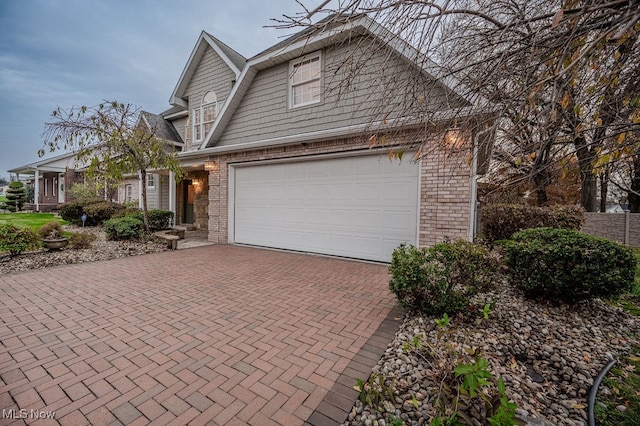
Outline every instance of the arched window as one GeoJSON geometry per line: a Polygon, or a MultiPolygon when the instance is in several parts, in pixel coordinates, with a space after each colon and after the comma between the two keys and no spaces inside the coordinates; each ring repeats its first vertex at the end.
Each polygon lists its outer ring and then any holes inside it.
{"type": "Polygon", "coordinates": [[[193,130],[194,140],[197,142],[201,142],[212,127],[213,124],[217,115],[217,97],[214,91],[208,91],[203,96],[199,107],[193,108],[193,130]]]}

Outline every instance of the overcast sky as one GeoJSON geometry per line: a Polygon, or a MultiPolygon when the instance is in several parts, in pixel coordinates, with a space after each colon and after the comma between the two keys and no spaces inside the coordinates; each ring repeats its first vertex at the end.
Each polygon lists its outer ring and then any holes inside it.
{"type": "MultiPolygon", "coordinates": [[[[301,11],[295,0],[0,0],[0,176],[8,177],[7,170],[39,160],[36,152],[43,147],[42,135],[44,124],[57,106],[68,108],[74,105],[94,105],[105,99],[133,104],[153,113],[160,113],[169,107],[168,100],[202,29],[207,31],[246,57],[250,57],[290,35],[291,31],[263,27],[271,24],[270,19],[301,11]]],[[[311,5],[319,1],[307,0],[304,4],[311,5]]]]}

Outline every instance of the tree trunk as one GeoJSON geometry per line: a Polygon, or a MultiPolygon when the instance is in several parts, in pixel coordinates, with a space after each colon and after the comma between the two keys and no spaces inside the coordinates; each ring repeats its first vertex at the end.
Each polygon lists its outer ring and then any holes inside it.
{"type": "Polygon", "coordinates": [[[583,134],[574,139],[574,143],[578,160],[581,178],[580,199],[581,206],[588,212],[593,212],[597,211],[597,178],[593,171],[594,156],[589,148],[583,134]]]}
{"type": "Polygon", "coordinates": [[[600,175],[600,212],[606,212],[607,199],[608,193],[609,171],[607,167],[600,175]]]}
{"type": "Polygon", "coordinates": [[[640,155],[635,155],[633,163],[633,167],[631,179],[631,191],[628,192],[628,199],[629,209],[631,213],[640,213],[640,155]]]}
{"type": "Polygon", "coordinates": [[[143,216],[144,225],[146,233],[148,234],[150,233],[150,229],[148,217],[147,198],[147,186],[146,181],[147,173],[145,169],[142,169],[140,172],[142,189],[141,194],[142,198],[143,216]]]}

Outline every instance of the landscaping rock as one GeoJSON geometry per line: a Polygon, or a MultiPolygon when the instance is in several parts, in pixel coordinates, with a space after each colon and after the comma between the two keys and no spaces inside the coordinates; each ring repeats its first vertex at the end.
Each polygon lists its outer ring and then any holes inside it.
{"type": "MultiPolygon", "coordinates": [[[[493,301],[492,313],[488,320],[479,320],[481,313],[455,317],[445,332],[450,333],[445,346],[437,335],[444,330],[437,328],[432,317],[406,316],[404,322],[373,371],[386,377],[395,388],[395,400],[384,404],[385,409],[393,403],[396,413],[377,414],[389,422],[390,414],[403,419],[407,425],[429,424],[435,410],[433,403],[440,384],[430,378],[442,377],[442,368],[452,367],[444,361],[440,365],[437,360],[446,358],[446,346],[453,347],[460,353],[477,352],[489,361],[489,368],[494,377],[502,377],[506,385],[507,395],[518,407],[517,416],[524,425],[586,425],[587,394],[596,376],[612,357],[617,357],[629,350],[640,332],[640,320],[598,299],[581,302],[575,305],[559,305],[528,300],[511,287],[506,286],[476,302],[479,307],[487,301],[493,301]],[[421,356],[412,355],[414,336],[421,336],[423,344],[421,356]],[[413,397],[420,402],[417,407],[411,402],[413,397]]],[[[472,416],[472,423],[485,424],[482,418],[484,407],[472,405],[465,413],[472,416]]],[[[349,420],[343,425],[362,425],[362,419],[357,417],[349,420]]],[[[362,412],[373,413],[377,412],[357,401],[362,412]]]]}
{"type": "Polygon", "coordinates": [[[42,251],[26,253],[13,257],[6,256],[0,259],[0,273],[9,273],[58,266],[66,264],[71,264],[104,260],[164,251],[168,250],[165,242],[152,239],[129,241],[107,241],[102,227],[79,227],[72,225],[67,225],[63,227],[65,231],[90,233],[98,236],[89,249],[73,249],[68,246],[64,250],[54,251],[42,251]]]}

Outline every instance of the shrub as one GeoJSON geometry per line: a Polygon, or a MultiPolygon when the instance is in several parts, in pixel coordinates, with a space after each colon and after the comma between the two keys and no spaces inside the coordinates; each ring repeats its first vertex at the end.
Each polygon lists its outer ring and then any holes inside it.
{"type": "Polygon", "coordinates": [[[101,200],[98,196],[98,191],[94,184],[87,183],[75,183],[67,190],[67,194],[70,199],[74,200],[79,203],[86,204],[101,201],[101,200]]]}
{"type": "Polygon", "coordinates": [[[83,207],[83,211],[87,216],[86,225],[91,226],[101,225],[106,221],[115,217],[126,209],[125,205],[109,201],[101,201],[88,204],[83,207]]]}
{"type": "MultiPolygon", "coordinates": [[[[169,229],[173,220],[174,214],[172,211],[164,210],[152,209],[154,210],[148,210],[148,216],[149,224],[151,231],[156,231],[160,230],[169,229]]],[[[129,217],[133,217],[143,222],[144,222],[143,212],[140,210],[136,210],[125,215],[129,217]]]]}
{"type": "Polygon", "coordinates": [[[88,233],[81,232],[79,233],[71,233],[69,240],[70,248],[75,249],[85,249],[90,248],[93,242],[97,239],[96,235],[88,233]]]}
{"type": "Polygon", "coordinates": [[[537,228],[519,232],[513,235],[513,239],[505,243],[506,255],[506,262],[510,269],[512,282],[523,290],[529,298],[542,298],[554,301],[558,300],[569,303],[597,297],[605,298],[619,295],[632,289],[634,278],[636,263],[632,250],[618,243],[602,238],[593,237],[577,231],[547,228],[537,228]]]}
{"type": "Polygon", "coordinates": [[[393,252],[389,269],[391,276],[389,287],[403,307],[433,315],[445,314],[454,315],[468,308],[471,298],[479,292],[487,290],[492,286],[495,276],[498,272],[497,262],[491,258],[486,250],[479,245],[463,241],[441,243],[429,248],[419,249],[411,245],[402,245],[393,252]]]}
{"type": "Polygon", "coordinates": [[[106,236],[110,240],[123,240],[134,239],[140,237],[143,227],[143,222],[133,217],[122,217],[108,220],[104,223],[106,236]]]}
{"type": "Polygon", "coordinates": [[[0,251],[8,252],[12,255],[16,255],[30,249],[36,249],[40,247],[40,240],[35,232],[28,228],[21,228],[7,223],[0,224],[0,251]]]}
{"type": "Polygon", "coordinates": [[[82,225],[81,217],[83,210],[83,204],[78,202],[72,203],[67,203],[60,206],[58,211],[62,219],[68,222],[78,225],[82,225]]]}
{"type": "Polygon", "coordinates": [[[487,241],[491,243],[497,240],[505,240],[510,238],[514,233],[526,229],[544,227],[579,230],[584,222],[584,212],[581,208],[573,206],[535,207],[524,205],[502,205],[498,204],[482,207],[481,214],[482,232],[487,241]]]}
{"type": "Polygon", "coordinates": [[[96,226],[102,224],[107,220],[117,216],[125,211],[126,207],[121,204],[113,202],[100,200],[95,202],[95,200],[86,203],[80,202],[68,203],[61,206],[59,210],[60,216],[65,220],[78,225],[82,225],[81,217],[84,212],[88,216],[85,224],[88,226],[96,226]]]}
{"type": "Polygon", "coordinates": [[[57,221],[51,221],[41,226],[38,231],[38,235],[42,238],[49,238],[54,239],[62,237],[63,230],[61,224],[57,221]]]}
{"type": "Polygon", "coordinates": [[[7,209],[11,211],[20,211],[23,205],[26,200],[26,191],[22,182],[14,181],[9,184],[6,194],[7,202],[7,209]]]}

